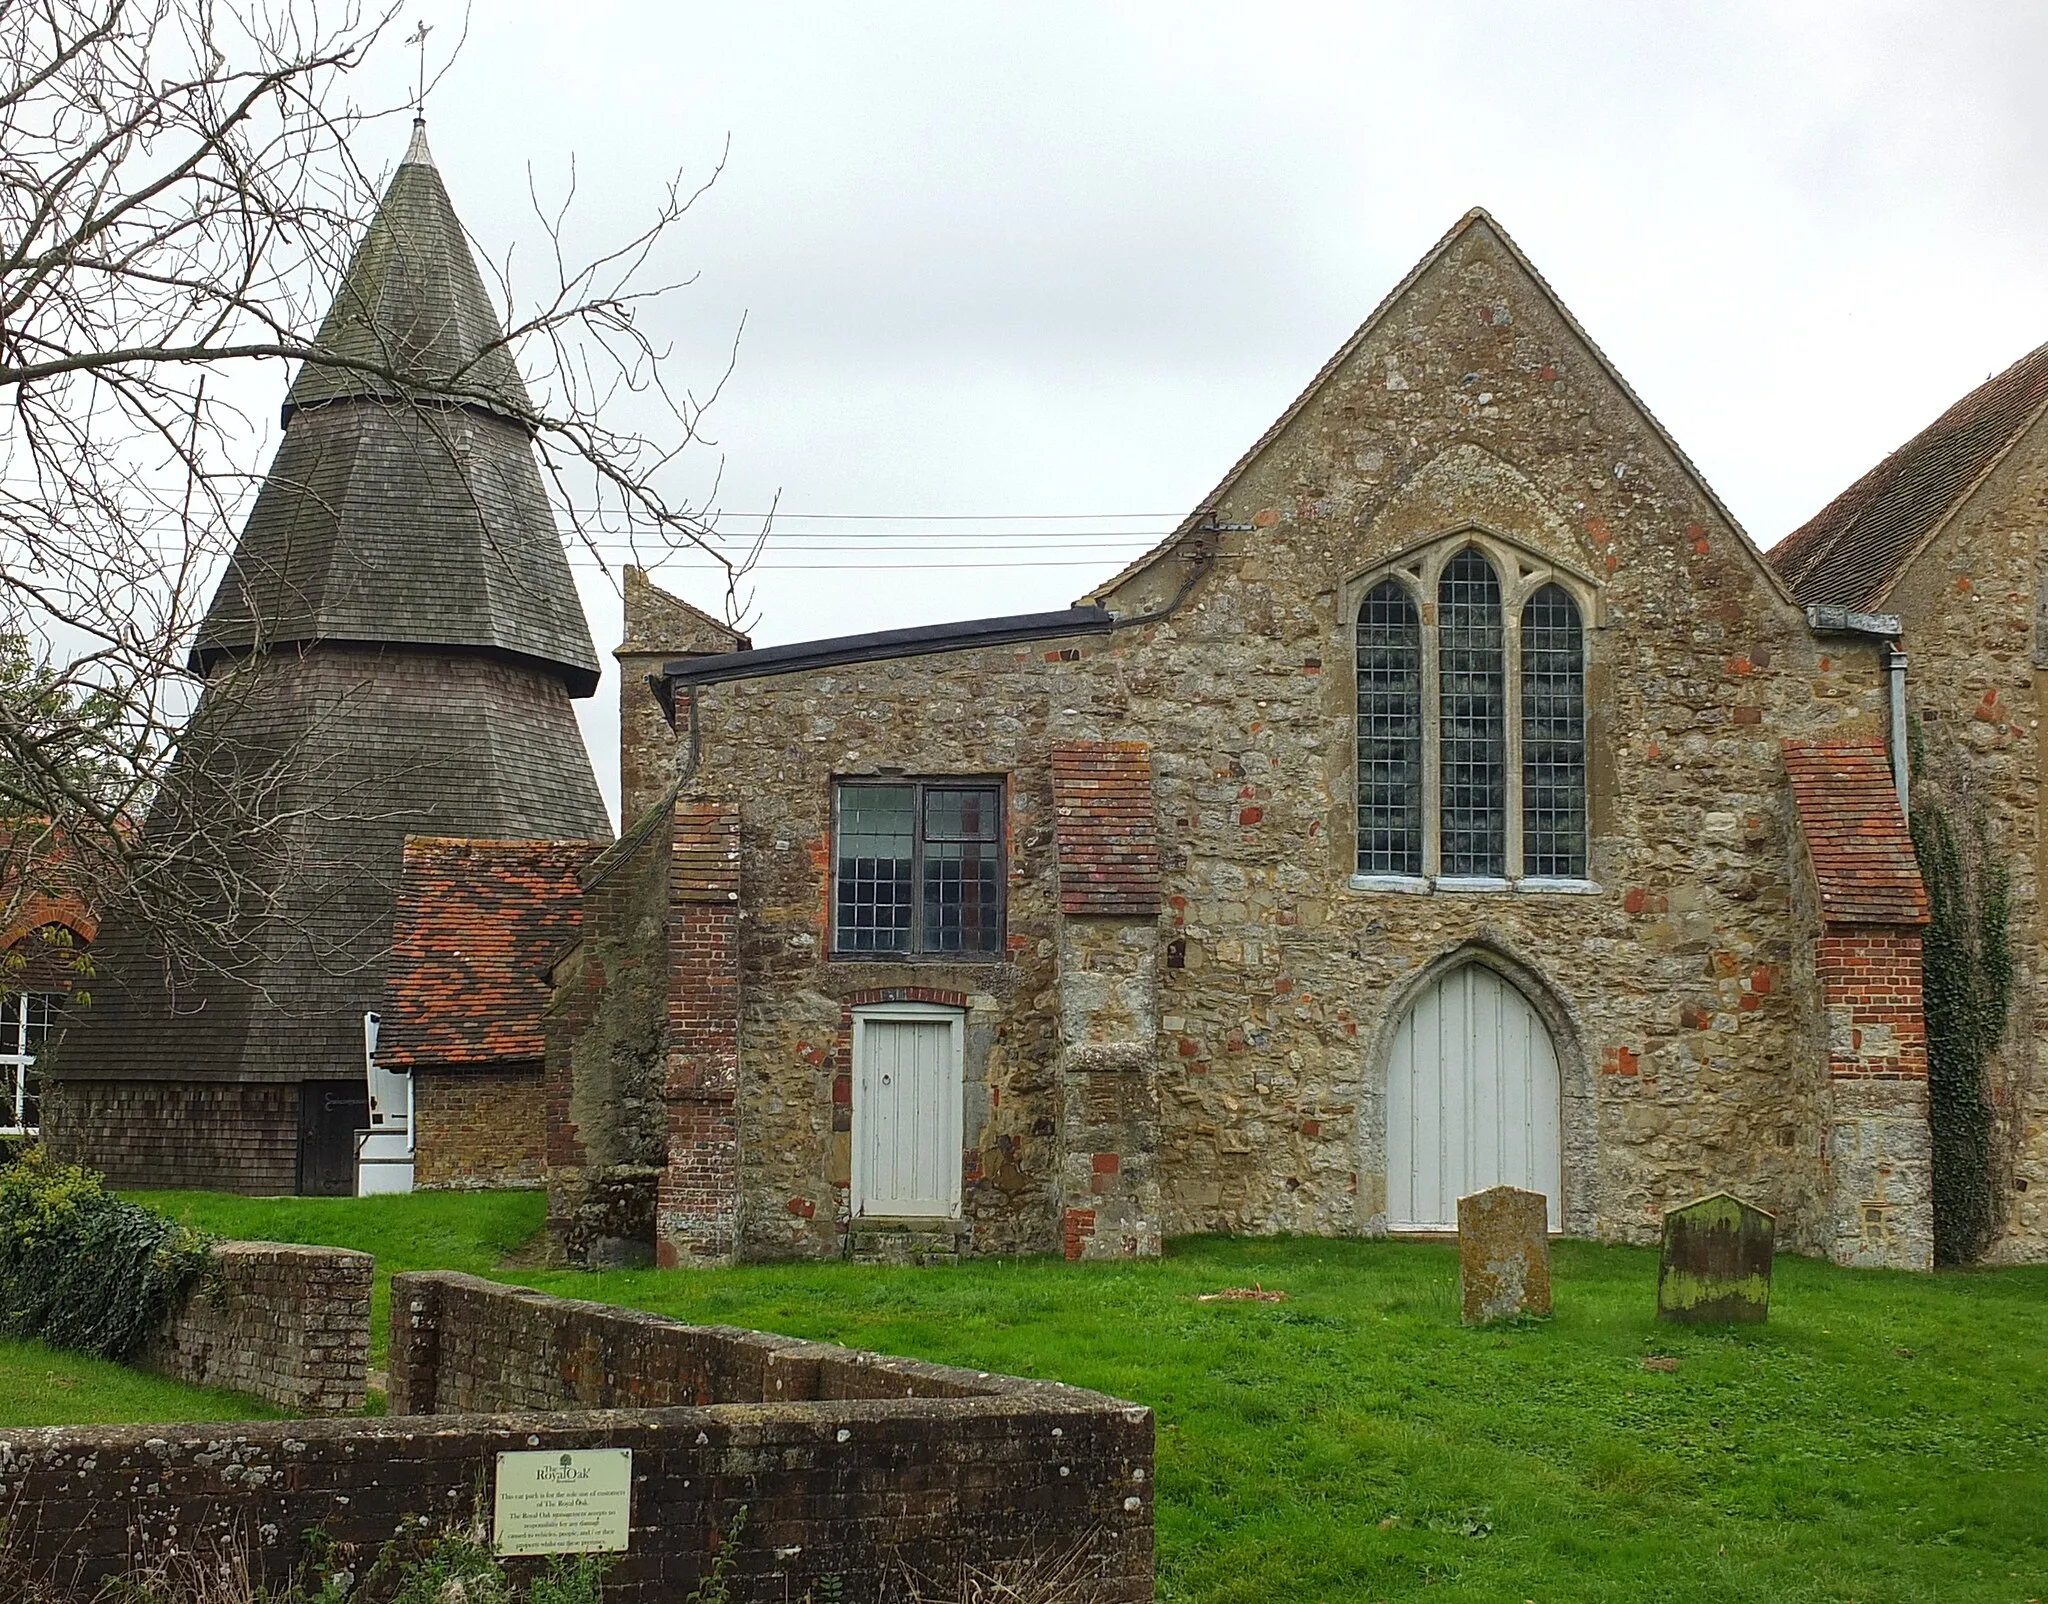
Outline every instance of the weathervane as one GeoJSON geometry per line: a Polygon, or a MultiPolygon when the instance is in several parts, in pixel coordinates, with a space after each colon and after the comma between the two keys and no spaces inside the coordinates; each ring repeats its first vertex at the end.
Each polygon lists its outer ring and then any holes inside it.
{"type": "Polygon", "coordinates": [[[431,26],[422,19],[404,42],[408,46],[416,47],[419,52],[418,76],[415,108],[417,117],[424,118],[425,68],[425,49],[431,26]]]}

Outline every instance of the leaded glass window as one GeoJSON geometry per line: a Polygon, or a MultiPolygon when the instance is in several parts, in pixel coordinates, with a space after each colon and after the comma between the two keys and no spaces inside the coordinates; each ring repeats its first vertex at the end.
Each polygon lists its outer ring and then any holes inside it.
{"type": "Polygon", "coordinates": [[[836,950],[845,953],[902,953],[911,950],[912,892],[915,851],[916,787],[904,785],[840,786],[838,796],[836,903],[837,909],[836,950]]]}
{"type": "Polygon", "coordinates": [[[928,952],[986,953],[995,951],[1000,889],[999,838],[997,808],[999,793],[990,787],[966,789],[925,788],[923,795],[922,873],[924,905],[921,949],[928,952]]]}
{"type": "Polygon", "coordinates": [[[1361,604],[1357,624],[1358,873],[1418,875],[1423,871],[1422,643],[1418,612],[1406,588],[1390,579],[1377,586],[1361,604]]]}
{"type": "Polygon", "coordinates": [[[834,953],[842,956],[934,954],[987,957],[1001,952],[1001,902],[1003,878],[1000,787],[983,783],[843,783],[836,788],[834,953]]]}
{"type": "Polygon", "coordinates": [[[1505,674],[1501,593],[1496,572],[1479,551],[1467,548],[1447,564],[1439,581],[1438,615],[1441,873],[1446,876],[1501,877],[1506,873],[1506,829],[1505,674]]]}
{"type": "Polygon", "coordinates": [[[1586,771],[1584,642],[1579,608],[1561,586],[1548,583],[1528,601],[1521,619],[1521,667],[1523,874],[1582,879],[1587,871],[1586,771]]]}

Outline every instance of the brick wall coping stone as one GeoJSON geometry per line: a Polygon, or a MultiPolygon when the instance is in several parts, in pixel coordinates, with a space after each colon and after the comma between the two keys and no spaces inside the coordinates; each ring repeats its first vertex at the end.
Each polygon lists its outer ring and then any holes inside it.
{"type": "Polygon", "coordinates": [[[530,1409],[704,1406],[732,1404],[831,1405],[860,1401],[926,1399],[1087,1412],[1138,1408],[1102,1394],[1058,1383],[981,1372],[727,1326],[693,1326],[648,1311],[568,1299],[452,1271],[397,1274],[392,1281],[389,1395],[391,1412],[425,1414],[530,1409]]]}

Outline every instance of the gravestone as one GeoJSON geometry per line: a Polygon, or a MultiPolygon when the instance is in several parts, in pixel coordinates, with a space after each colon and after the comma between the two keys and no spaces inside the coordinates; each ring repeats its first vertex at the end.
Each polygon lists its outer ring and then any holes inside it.
{"type": "Polygon", "coordinates": [[[1503,1185],[1459,1198],[1457,1208],[1463,1322],[1467,1325],[1481,1325],[1521,1315],[1547,1316],[1552,1312],[1548,1251],[1548,1205],[1544,1195],[1503,1185]]]}
{"type": "Polygon", "coordinates": [[[1774,1216],[1722,1192],[1666,1212],[1658,1284],[1658,1319],[1678,1323],[1764,1323],[1768,1315],[1774,1241],[1774,1216]]]}

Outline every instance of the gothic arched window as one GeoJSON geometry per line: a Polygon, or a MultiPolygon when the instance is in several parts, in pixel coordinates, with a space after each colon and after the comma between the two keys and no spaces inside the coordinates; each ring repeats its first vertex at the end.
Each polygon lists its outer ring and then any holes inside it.
{"type": "Polygon", "coordinates": [[[1420,875],[1423,871],[1423,807],[1422,646],[1419,617],[1413,599],[1402,585],[1390,578],[1375,587],[1361,605],[1357,621],[1357,726],[1358,810],[1357,871],[1362,874],[1420,875]]]}
{"type": "Polygon", "coordinates": [[[1521,625],[1522,795],[1522,863],[1524,875],[1583,879],[1587,869],[1585,687],[1583,634],[1578,606],[1561,586],[1546,583],[1526,604],[1521,625]]]}
{"type": "Polygon", "coordinates": [[[1435,882],[1453,889],[1589,890],[1587,643],[1582,600],[1545,565],[1528,563],[1511,550],[1473,543],[1451,550],[1447,561],[1425,554],[1407,567],[1370,583],[1356,615],[1356,873],[1364,890],[1377,878],[1399,882],[1385,889],[1426,889],[1435,882]]]}
{"type": "Polygon", "coordinates": [[[1446,876],[1499,878],[1506,874],[1506,671],[1500,585],[1493,568],[1478,550],[1469,548],[1455,556],[1441,574],[1438,597],[1440,748],[1440,873],[1446,876]]]}

